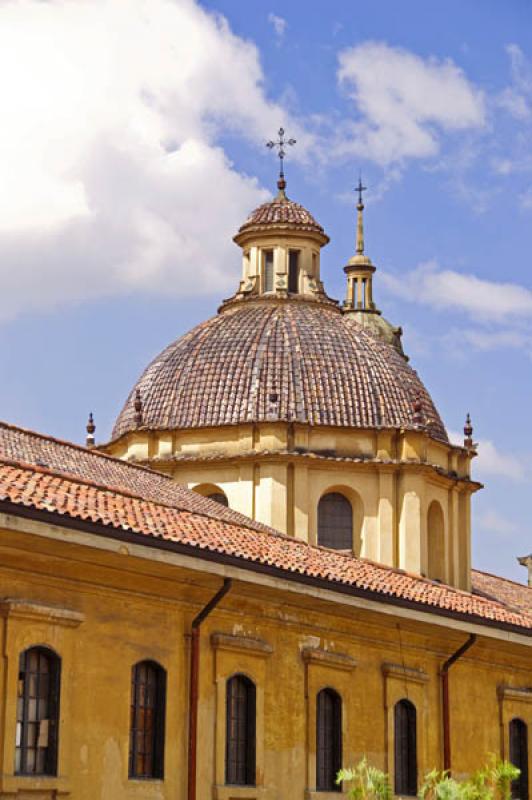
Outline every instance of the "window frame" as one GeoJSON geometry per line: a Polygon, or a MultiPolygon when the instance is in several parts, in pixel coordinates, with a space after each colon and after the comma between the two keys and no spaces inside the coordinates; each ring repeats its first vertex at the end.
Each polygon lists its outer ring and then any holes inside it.
{"type": "Polygon", "coordinates": [[[401,796],[416,797],[418,792],[418,763],[417,708],[411,700],[404,698],[396,702],[394,709],[394,793],[401,796]]]}
{"type": "Polygon", "coordinates": [[[57,776],[58,764],[61,684],[61,657],[47,646],[35,645],[27,648],[19,654],[15,752],[15,775],[22,777],[57,776]],[[46,659],[48,666],[47,672],[40,670],[29,672],[28,667],[28,658],[35,653],[40,667],[41,659],[46,659]],[[45,750],[43,769],[28,769],[28,753],[35,749],[35,768],[39,760],[39,750],[45,750]],[[41,723],[48,719],[47,745],[43,747],[38,744],[41,734],[41,723]],[[48,689],[46,698],[39,694],[39,689],[43,681],[43,675],[48,675],[48,689]],[[36,725],[35,747],[28,746],[28,738],[32,725],[36,725]],[[31,681],[29,675],[36,675],[36,693],[33,699],[30,694],[31,681]],[[29,719],[31,700],[35,700],[35,719],[29,719]],[[47,702],[47,716],[41,716],[40,703],[47,702]],[[20,704],[23,712],[19,714],[20,704]]]}
{"type": "Polygon", "coordinates": [[[350,499],[340,492],[332,490],[326,492],[320,497],[317,509],[317,545],[335,550],[353,552],[354,550],[354,526],[355,510],[350,499]],[[347,523],[347,516],[345,522],[345,530],[341,530],[339,535],[337,529],[334,525],[334,519],[329,524],[328,515],[330,518],[331,508],[324,510],[324,504],[331,504],[332,497],[337,501],[341,499],[345,512],[349,506],[349,526],[347,523]],[[342,546],[338,546],[338,543],[333,542],[333,537],[337,534],[342,537],[339,541],[342,546]],[[349,543],[347,547],[342,545],[347,545],[347,531],[349,528],[349,543]]]}
{"type": "Polygon", "coordinates": [[[262,251],[263,269],[263,292],[266,294],[270,294],[274,292],[275,286],[274,254],[274,249],[266,249],[262,251]]]}
{"type": "MultiPolygon", "coordinates": [[[[233,786],[256,786],[256,761],[257,739],[256,721],[257,715],[257,688],[253,680],[243,673],[236,673],[228,678],[226,684],[226,730],[225,753],[225,784],[233,786]],[[233,712],[238,699],[235,694],[235,689],[243,689],[245,693],[245,710],[243,716],[239,718],[233,712]]],[[[242,707],[236,712],[242,714],[242,707]]]]}
{"type": "MultiPolygon", "coordinates": [[[[128,779],[133,780],[164,780],[165,731],[166,721],[166,694],[167,678],[166,671],[159,663],[149,659],[145,659],[134,664],[131,669],[130,700],[129,742],[128,757],[128,779]],[[152,711],[153,722],[151,726],[151,730],[147,733],[146,715],[144,710],[149,706],[138,703],[139,689],[142,685],[148,687],[149,669],[155,677],[155,684],[152,711]],[[151,763],[149,769],[139,770],[137,765],[139,736],[144,736],[144,745],[148,734],[151,738],[151,746],[150,755],[151,763]],[[143,682],[138,677],[142,668],[146,670],[146,678],[143,682]],[[144,725],[137,725],[139,718],[144,717],[144,725]],[[145,714],[140,714],[143,709],[145,714]]],[[[146,751],[142,755],[146,760],[146,751]]]]}
{"type": "Polygon", "coordinates": [[[509,740],[509,761],[521,770],[521,774],[516,780],[512,782],[511,791],[511,798],[522,800],[529,800],[529,783],[528,766],[529,758],[528,727],[525,721],[519,717],[515,717],[510,720],[508,728],[509,740]],[[515,752],[515,741],[517,737],[519,740],[518,746],[519,752],[518,756],[515,752]]]}
{"type": "Polygon", "coordinates": [[[300,251],[295,249],[289,249],[288,254],[288,292],[291,294],[299,294],[300,266],[300,251]]]}
{"type": "Polygon", "coordinates": [[[333,792],[342,792],[342,785],[336,782],[336,776],[342,765],[343,736],[342,731],[342,699],[340,694],[334,689],[330,687],[324,687],[316,694],[316,791],[333,792]],[[331,741],[323,742],[328,733],[331,741]],[[325,702],[330,701],[330,708],[326,709],[325,702]],[[326,717],[329,712],[329,721],[326,717]],[[327,731],[327,725],[331,727],[327,731]]]}

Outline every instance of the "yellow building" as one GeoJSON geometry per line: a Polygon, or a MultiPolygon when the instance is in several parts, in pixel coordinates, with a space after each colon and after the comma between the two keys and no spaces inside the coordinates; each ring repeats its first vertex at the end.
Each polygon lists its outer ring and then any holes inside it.
{"type": "Polygon", "coordinates": [[[423,772],[444,765],[460,777],[481,766],[491,752],[511,759],[523,769],[513,795],[528,799],[532,769],[532,588],[472,570],[470,559],[470,497],[480,487],[469,476],[475,449],[468,423],[463,448],[451,445],[434,404],[401,350],[400,331],[385,321],[373,301],[373,266],[364,252],[360,201],[356,252],[346,266],[347,298],[342,307],[328,297],[320,280],[320,249],[329,240],[320,225],[300,206],[287,199],[283,181],[276,199],[253,212],[235,237],[243,252],[243,278],[235,295],[223,303],[219,314],[169,346],[148,368],[127,400],[106,453],[93,447],[94,425],[89,423],[89,449],[0,423],[0,798],[101,800],[328,800],[346,789],[333,782],[338,768],[366,756],[390,773],[397,796],[415,796],[423,772]]]}

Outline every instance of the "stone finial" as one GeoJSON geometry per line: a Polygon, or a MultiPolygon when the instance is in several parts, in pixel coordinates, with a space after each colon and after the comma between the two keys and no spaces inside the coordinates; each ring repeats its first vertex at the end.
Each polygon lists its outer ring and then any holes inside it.
{"type": "Polygon", "coordinates": [[[518,558],[518,562],[524,567],[528,568],[528,584],[532,589],[532,552],[530,555],[521,557],[518,558]]]}
{"type": "Polygon", "coordinates": [[[473,428],[470,415],[471,414],[467,413],[466,418],[464,429],[464,447],[468,449],[474,449],[473,437],[473,428]]]}
{"type": "Polygon", "coordinates": [[[135,423],[138,428],[143,424],[143,405],[141,396],[140,389],[136,388],[134,403],[135,415],[135,423]]]}
{"type": "Polygon", "coordinates": [[[423,408],[421,394],[418,392],[412,404],[413,412],[413,421],[414,425],[419,426],[423,425],[423,414],[422,412],[423,408]]]}
{"type": "Polygon", "coordinates": [[[86,444],[87,448],[93,448],[95,445],[95,436],[94,436],[96,428],[92,412],[89,413],[88,421],[86,427],[87,434],[86,439],[86,444]]]}

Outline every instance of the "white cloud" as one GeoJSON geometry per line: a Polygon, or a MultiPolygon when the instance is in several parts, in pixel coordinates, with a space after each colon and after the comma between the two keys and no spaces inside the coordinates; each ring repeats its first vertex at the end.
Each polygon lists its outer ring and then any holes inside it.
{"type": "Polygon", "coordinates": [[[439,152],[441,133],[482,127],[485,122],[485,104],[483,95],[466,77],[461,69],[451,60],[439,61],[434,58],[424,59],[406,50],[379,42],[367,42],[342,51],[339,55],[338,78],[354,101],[360,114],[360,119],[343,132],[337,151],[364,156],[384,165],[407,158],[423,158],[435,156],[439,152]]]}
{"type": "Polygon", "coordinates": [[[273,13],[269,13],[268,18],[269,23],[271,24],[273,28],[278,41],[279,42],[283,40],[287,27],[287,20],[273,13]]]}
{"type": "Polygon", "coordinates": [[[522,527],[518,525],[496,511],[492,510],[488,510],[479,516],[477,522],[479,527],[483,530],[503,537],[512,536],[518,533],[522,532],[522,527]]]}
{"type": "MultiPolygon", "coordinates": [[[[480,439],[478,443],[478,456],[473,463],[474,476],[482,480],[487,476],[494,476],[503,477],[515,482],[521,482],[527,479],[527,462],[517,456],[500,451],[491,440],[480,439]]],[[[451,443],[463,446],[464,436],[457,431],[450,430],[448,433],[451,443]]]]}
{"type": "Polygon", "coordinates": [[[304,156],[308,135],[265,95],[258,52],[254,46],[234,35],[223,18],[206,12],[191,0],[80,0],[76,2],[23,0],[0,5],[0,96],[3,108],[0,135],[0,274],[2,285],[0,319],[9,318],[24,310],[42,309],[101,295],[137,290],[159,292],[221,292],[232,288],[239,273],[239,255],[229,239],[251,208],[267,196],[254,179],[238,173],[218,144],[221,133],[233,133],[260,144],[267,133],[283,123],[298,140],[300,158],[304,156]]]}
{"type": "Polygon", "coordinates": [[[495,99],[495,104],[501,107],[517,120],[528,120],[532,115],[532,71],[528,62],[519,46],[515,44],[510,44],[505,48],[510,59],[510,64],[512,79],[512,83],[501,92],[495,99]]]}
{"type": "Polygon", "coordinates": [[[520,318],[532,318],[532,291],[515,283],[488,281],[474,275],[441,268],[436,261],[429,261],[400,276],[388,273],[380,275],[383,285],[394,294],[404,299],[442,309],[455,309],[465,312],[474,318],[495,321],[520,318]]]}

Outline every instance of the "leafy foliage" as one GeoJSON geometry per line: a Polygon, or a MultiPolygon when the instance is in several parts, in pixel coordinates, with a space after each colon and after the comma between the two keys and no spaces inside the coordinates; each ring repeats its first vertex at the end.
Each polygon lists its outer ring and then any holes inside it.
{"type": "MultiPolygon", "coordinates": [[[[484,767],[476,772],[465,781],[459,781],[451,777],[449,773],[436,770],[427,773],[418,794],[419,800],[511,800],[511,783],[519,777],[520,771],[508,761],[499,761],[493,756],[491,761],[484,767]]],[[[392,800],[393,795],[390,780],[387,774],[369,764],[365,756],[355,767],[343,769],[338,774],[337,783],[345,782],[349,785],[347,794],[350,800],[392,800]]]]}

